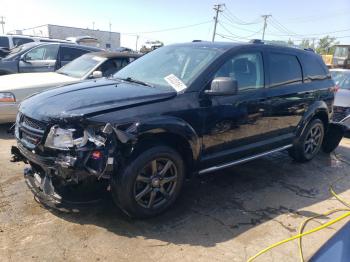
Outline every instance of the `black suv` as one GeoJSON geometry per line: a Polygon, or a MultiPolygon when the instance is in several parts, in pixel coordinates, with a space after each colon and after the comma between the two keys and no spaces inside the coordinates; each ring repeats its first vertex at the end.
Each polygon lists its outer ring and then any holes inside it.
{"type": "Polygon", "coordinates": [[[51,72],[55,71],[76,58],[77,58],[86,53],[91,52],[102,51],[102,49],[92,47],[66,43],[47,43],[31,42],[11,49],[5,58],[0,59],[0,75],[3,75],[15,73],[40,72],[51,72]]]}
{"type": "Polygon", "coordinates": [[[184,179],[192,174],[203,174],[228,167],[279,151],[288,149],[291,156],[297,161],[304,162],[312,159],[317,154],[332,123],[329,122],[334,93],[334,84],[321,58],[313,52],[258,43],[237,44],[225,43],[196,42],[166,46],[149,53],[122,69],[109,79],[91,80],[54,89],[33,96],[21,103],[15,129],[18,146],[13,148],[14,160],[27,162],[31,166],[24,174],[35,193],[47,196],[53,195],[71,184],[83,185],[85,180],[97,184],[105,182],[115,201],[124,212],[131,216],[146,217],[160,213],[169,207],[179,195],[184,179]]]}

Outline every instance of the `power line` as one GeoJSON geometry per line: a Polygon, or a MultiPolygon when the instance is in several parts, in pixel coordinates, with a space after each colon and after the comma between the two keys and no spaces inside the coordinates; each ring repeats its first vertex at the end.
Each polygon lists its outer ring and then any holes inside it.
{"type": "Polygon", "coordinates": [[[263,30],[261,29],[259,30],[254,32],[253,34],[244,36],[240,36],[233,33],[228,29],[219,21],[220,22],[218,22],[221,27],[229,34],[232,36],[233,36],[238,39],[245,39],[250,40],[252,36],[253,36],[261,32],[263,30]]]}
{"type": "Polygon", "coordinates": [[[211,23],[213,21],[206,21],[204,22],[193,24],[177,27],[170,28],[158,30],[153,31],[141,32],[127,33],[123,33],[121,34],[128,35],[137,35],[144,34],[155,33],[171,31],[177,30],[184,29],[192,27],[194,27],[205,24],[211,23]]]}
{"type": "Polygon", "coordinates": [[[227,10],[228,15],[227,19],[231,20],[233,23],[241,25],[251,25],[260,23],[260,18],[258,18],[253,21],[249,22],[244,21],[233,14],[227,7],[226,5],[225,7],[226,12],[227,10]]]}
{"type": "Polygon", "coordinates": [[[213,31],[212,42],[216,41],[215,40],[216,30],[218,21],[218,17],[220,12],[224,12],[220,9],[226,5],[224,4],[216,4],[213,9],[215,10],[214,25],[214,29],[213,31]]]}

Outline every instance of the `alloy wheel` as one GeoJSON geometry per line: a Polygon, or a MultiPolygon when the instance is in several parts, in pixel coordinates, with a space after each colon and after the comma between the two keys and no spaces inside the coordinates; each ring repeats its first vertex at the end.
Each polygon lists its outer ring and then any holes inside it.
{"type": "Polygon", "coordinates": [[[175,191],[178,176],[177,172],[177,168],[173,161],[169,159],[165,158],[158,158],[151,161],[144,166],[137,176],[134,186],[134,197],[137,203],[141,206],[145,208],[152,209],[158,208],[164,205],[171,198],[175,191]]]}
{"type": "Polygon", "coordinates": [[[306,139],[304,145],[304,151],[306,156],[311,157],[315,155],[319,150],[321,146],[323,138],[323,130],[321,125],[317,124],[310,129],[306,137],[306,139]]]}

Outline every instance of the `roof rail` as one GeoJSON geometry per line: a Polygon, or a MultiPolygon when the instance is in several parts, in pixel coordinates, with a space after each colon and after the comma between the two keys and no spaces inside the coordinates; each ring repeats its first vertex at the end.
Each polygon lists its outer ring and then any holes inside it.
{"type": "Polygon", "coordinates": [[[253,39],[249,41],[250,43],[257,44],[265,44],[263,43],[265,42],[260,39],[253,39]]]}
{"type": "Polygon", "coordinates": [[[315,53],[315,50],[312,48],[304,48],[305,51],[310,51],[315,53]]]}
{"type": "Polygon", "coordinates": [[[203,42],[203,40],[194,40],[191,42],[203,42]]]}

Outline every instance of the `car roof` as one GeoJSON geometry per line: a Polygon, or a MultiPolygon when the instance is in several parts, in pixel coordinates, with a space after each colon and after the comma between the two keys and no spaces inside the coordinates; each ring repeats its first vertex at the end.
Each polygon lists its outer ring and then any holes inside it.
{"type": "Polygon", "coordinates": [[[142,56],[142,54],[130,52],[114,52],[101,51],[97,52],[92,52],[84,55],[96,56],[106,58],[137,58],[141,56],[142,56]]]}
{"type": "Polygon", "coordinates": [[[248,46],[253,46],[261,48],[270,48],[278,50],[284,50],[293,52],[297,53],[301,53],[313,55],[318,55],[312,51],[314,50],[307,50],[296,47],[293,47],[281,45],[265,42],[258,40],[254,40],[251,42],[215,42],[205,41],[195,40],[195,41],[187,43],[175,44],[172,45],[177,46],[192,46],[203,47],[219,49],[226,51],[235,48],[243,47],[248,46]]]}
{"type": "Polygon", "coordinates": [[[100,48],[83,45],[78,45],[74,43],[65,43],[57,42],[51,41],[53,42],[32,42],[21,45],[26,49],[34,46],[49,45],[56,44],[62,46],[73,47],[90,50],[93,51],[101,51],[102,49],[100,48]]]}

